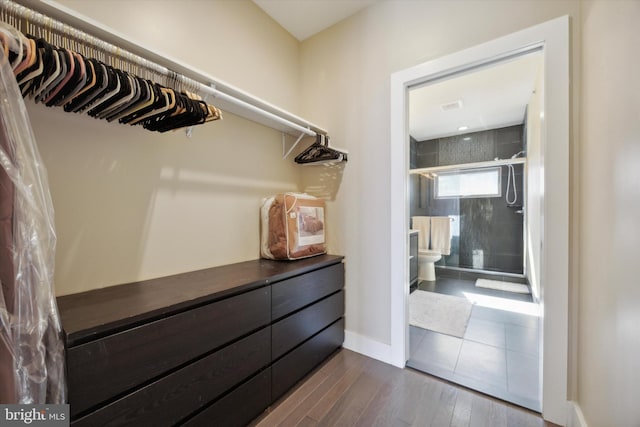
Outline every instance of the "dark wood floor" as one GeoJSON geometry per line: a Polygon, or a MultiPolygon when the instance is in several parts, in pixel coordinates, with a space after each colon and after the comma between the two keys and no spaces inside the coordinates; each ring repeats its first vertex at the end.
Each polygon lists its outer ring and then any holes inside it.
{"type": "Polygon", "coordinates": [[[400,369],[344,349],[337,352],[320,367],[251,424],[254,427],[279,426],[403,426],[438,427],[442,426],[531,427],[550,427],[556,425],[546,422],[537,414],[410,369],[400,369]]]}

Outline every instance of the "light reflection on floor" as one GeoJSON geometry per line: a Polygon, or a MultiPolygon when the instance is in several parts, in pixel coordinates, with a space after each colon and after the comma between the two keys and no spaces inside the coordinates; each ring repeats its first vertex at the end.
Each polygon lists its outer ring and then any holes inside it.
{"type": "Polygon", "coordinates": [[[536,317],[540,317],[540,308],[539,304],[491,296],[468,292],[462,292],[465,297],[473,304],[484,307],[506,311],[523,314],[536,317]]]}

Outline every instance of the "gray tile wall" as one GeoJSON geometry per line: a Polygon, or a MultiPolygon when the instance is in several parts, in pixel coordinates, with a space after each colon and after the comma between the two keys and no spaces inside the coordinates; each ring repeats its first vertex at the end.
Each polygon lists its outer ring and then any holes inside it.
{"type": "MultiPolygon", "coordinates": [[[[523,270],[523,215],[515,212],[519,209],[507,206],[505,198],[508,181],[508,167],[502,166],[502,197],[480,198],[437,199],[433,198],[433,182],[426,178],[412,175],[410,181],[410,192],[411,196],[410,211],[411,216],[418,215],[440,216],[453,215],[459,220],[460,236],[453,236],[451,255],[445,257],[437,264],[467,268],[479,268],[485,270],[522,274],[523,270]]],[[[523,138],[523,124],[498,129],[420,142],[411,140],[411,167],[415,168],[468,163],[508,158],[522,150],[525,145],[523,138]]],[[[523,198],[523,165],[514,165],[517,196],[516,205],[521,207],[523,198]]]]}

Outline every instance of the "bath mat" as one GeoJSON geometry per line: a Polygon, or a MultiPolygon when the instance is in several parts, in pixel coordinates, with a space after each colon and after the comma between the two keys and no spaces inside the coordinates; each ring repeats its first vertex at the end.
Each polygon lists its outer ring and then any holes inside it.
{"type": "Polygon", "coordinates": [[[461,338],[464,336],[472,308],[472,303],[465,298],[417,290],[410,294],[410,324],[417,327],[461,338]]]}
{"type": "Polygon", "coordinates": [[[477,279],[475,285],[476,287],[480,287],[511,292],[526,294],[530,293],[529,287],[527,285],[515,283],[500,281],[491,280],[485,279],[477,279]]]}

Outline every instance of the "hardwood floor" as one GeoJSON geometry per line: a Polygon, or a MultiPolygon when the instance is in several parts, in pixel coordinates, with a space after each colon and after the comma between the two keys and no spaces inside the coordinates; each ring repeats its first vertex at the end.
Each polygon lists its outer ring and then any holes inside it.
{"type": "Polygon", "coordinates": [[[537,414],[410,369],[400,369],[342,348],[250,425],[254,427],[287,426],[393,426],[404,427],[409,426],[432,427],[450,426],[520,427],[551,427],[556,425],[546,422],[537,414]]]}

